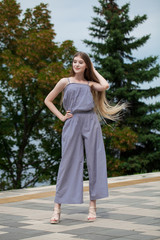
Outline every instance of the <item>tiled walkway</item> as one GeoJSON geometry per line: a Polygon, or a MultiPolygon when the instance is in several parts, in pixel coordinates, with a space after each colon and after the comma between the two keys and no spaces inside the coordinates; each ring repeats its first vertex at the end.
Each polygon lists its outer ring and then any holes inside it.
{"type": "Polygon", "coordinates": [[[160,172],[154,173],[137,175],[113,178],[109,178],[109,198],[102,199],[97,201],[97,221],[92,223],[87,222],[88,206],[89,201],[88,188],[88,182],[84,182],[84,203],[77,205],[62,205],[62,213],[61,222],[57,225],[50,224],[49,220],[52,213],[55,190],[55,186],[42,187],[18,190],[2,192],[0,192],[0,239],[3,240],[83,240],[153,240],[160,240],[160,172]]]}

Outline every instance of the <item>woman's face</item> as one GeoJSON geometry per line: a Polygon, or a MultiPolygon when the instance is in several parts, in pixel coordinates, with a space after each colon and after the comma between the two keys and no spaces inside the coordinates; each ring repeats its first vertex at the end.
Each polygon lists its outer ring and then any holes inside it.
{"type": "Polygon", "coordinates": [[[73,66],[73,72],[74,70],[75,74],[80,73],[84,73],[84,72],[87,67],[86,63],[85,62],[80,56],[76,56],[73,61],[72,68],[73,66]]]}

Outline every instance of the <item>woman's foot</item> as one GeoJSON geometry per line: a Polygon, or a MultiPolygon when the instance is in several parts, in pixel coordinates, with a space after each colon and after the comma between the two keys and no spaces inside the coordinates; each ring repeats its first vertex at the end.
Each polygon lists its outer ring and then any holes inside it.
{"type": "Polygon", "coordinates": [[[92,222],[96,220],[96,207],[94,207],[90,206],[89,209],[88,221],[92,222]]]}
{"type": "Polygon", "coordinates": [[[54,211],[50,220],[51,225],[52,224],[56,224],[60,222],[60,216],[61,212],[60,208],[54,208],[54,211]]]}

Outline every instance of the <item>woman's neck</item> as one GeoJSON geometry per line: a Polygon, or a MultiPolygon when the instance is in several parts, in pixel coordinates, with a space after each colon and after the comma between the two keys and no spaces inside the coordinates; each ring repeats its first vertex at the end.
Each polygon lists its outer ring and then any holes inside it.
{"type": "Polygon", "coordinates": [[[85,81],[84,74],[82,73],[78,74],[75,74],[75,76],[73,76],[74,79],[78,81],[85,81]]]}

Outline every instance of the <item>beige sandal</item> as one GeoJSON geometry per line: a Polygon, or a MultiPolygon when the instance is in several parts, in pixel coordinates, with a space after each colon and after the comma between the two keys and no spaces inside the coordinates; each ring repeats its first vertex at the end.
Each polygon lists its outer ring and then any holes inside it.
{"type": "Polygon", "coordinates": [[[89,207],[89,210],[88,221],[92,222],[96,220],[96,208],[94,207],[89,207]]]}
{"type": "Polygon", "coordinates": [[[54,208],[54,211],[50,220],[51,225],[52,224],[56,224],[60,222],[60,218],[61,210],[58,208],[54,208]]]}

